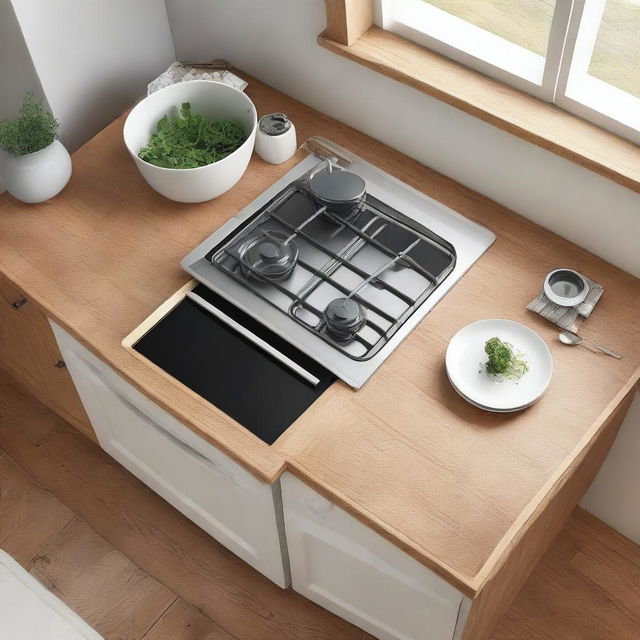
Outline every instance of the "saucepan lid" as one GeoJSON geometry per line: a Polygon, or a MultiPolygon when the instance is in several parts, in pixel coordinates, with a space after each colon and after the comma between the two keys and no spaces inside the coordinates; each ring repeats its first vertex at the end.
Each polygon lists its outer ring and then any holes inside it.
{"type": "Polygon", "coordinates": [[[366,185],[364,180],[356,174],[350,171],[333,167],[325,167],[312,175],[309,180],[309,188],[312,194],[320,201],[330,203],[357,203],[365,196],[366,190],[366,185]]]}

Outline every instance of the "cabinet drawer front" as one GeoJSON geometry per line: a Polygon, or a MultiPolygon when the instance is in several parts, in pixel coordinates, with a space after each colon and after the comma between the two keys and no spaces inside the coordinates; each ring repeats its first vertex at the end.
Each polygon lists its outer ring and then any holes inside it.
{"type": "Polygon", "coordinates": [[[463,596],[454,588],[347,513],[318,494],[291,474],[287,473],[282,477],[282,495],[293,588],[310,599],[379,638],[387,640],[452,640],[463,596]]]}
{"type": "Polygon", "coordinates": [[[281,586],[286,586],[274,496],[275,487],[261,482],[221,452],[197,436],[119,377],[108,367],[69,336],[57,328],[56,334],[63,349],[65,359],[104,450],[181,512],[241,558],[281,586]]]}

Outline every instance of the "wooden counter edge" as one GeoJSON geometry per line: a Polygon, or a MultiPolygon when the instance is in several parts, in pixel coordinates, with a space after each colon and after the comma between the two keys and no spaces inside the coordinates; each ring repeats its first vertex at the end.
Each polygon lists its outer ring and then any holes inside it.
{"type": "Polygon", "coordinates": [[[566,460],[555,476],[549,480],[514,523],[475,578],[475,587],[478,594],[472,602],[462,640],[481,640],[489,635],[500,618],[504,614],[535,566],[547,550],[560,531],[598,472],[615,439],[621,424],[634,398],[640,376],[640,367],[607,407],[566,460]]]}

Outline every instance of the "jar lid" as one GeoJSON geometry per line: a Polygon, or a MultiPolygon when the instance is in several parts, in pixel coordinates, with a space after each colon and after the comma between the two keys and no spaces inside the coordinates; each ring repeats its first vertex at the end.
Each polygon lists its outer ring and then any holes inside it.
{"type": "Polygon", "coordinates": [[[259,122],[259,130],[269,136],[278,136],[285,133],[291,129],[292,123],[284,113],[274,113],[273,114],[269,114],[262,117],[259,122]]]}

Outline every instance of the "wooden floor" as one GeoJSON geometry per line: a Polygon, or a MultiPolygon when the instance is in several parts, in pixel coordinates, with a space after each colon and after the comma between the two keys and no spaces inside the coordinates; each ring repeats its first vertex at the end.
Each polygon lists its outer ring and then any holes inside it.
{"type": "MultiPolygon", "coordinates": [[[[276,587],[202,532],[85,438],[0,374],[0,546],[109,640],[300,640],[369,638],[366,634],[294,593],[276,587]]],[[[640,637],[640,548],[582,510],[577,510],[535,571],[493,635],[492,640],[636,640],[640,637]]]]}

